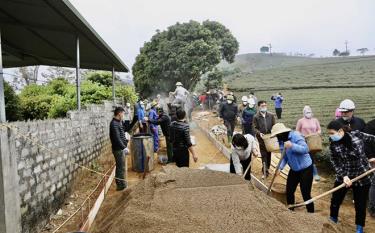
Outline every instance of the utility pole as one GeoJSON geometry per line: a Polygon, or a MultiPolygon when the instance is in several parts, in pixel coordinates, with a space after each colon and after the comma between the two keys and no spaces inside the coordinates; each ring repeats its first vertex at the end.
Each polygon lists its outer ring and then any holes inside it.
{"type": "Polygon", "coordinates": [[[348,52],[348,42],[349,41],[345,40],[345,46],[346,50],[345,50],[347,54],[348,52]]]}
{"type": "Polygon", "coordinates": [[[272,57],[272,47],[271,43],[268,44],[269,48],[269,52],[272,57]]]}

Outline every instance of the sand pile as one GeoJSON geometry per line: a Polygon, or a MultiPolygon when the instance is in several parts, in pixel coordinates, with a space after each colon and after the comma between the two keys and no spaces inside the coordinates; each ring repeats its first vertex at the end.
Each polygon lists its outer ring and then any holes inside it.
{"type": "Polygon", "coordinates": [[[151,176],[137,185],[131,190],[125,193],[108,207],[105,214],[101,215],[92,228],[93,232],[121,233],[128,232],[251,232],[294,232],[299,233],[304,232],[308,233],[319,232],[340,232],[324,218],[315,214],[299,213],[294,213],[286,209],[281,203],[267,196],[236,175],[206,170],[179,169],[168,165],[162,172],[151,176]]]}

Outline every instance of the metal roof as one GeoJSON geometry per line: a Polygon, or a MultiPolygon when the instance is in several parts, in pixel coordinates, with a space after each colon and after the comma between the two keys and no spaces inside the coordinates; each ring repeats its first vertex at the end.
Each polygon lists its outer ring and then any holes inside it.
{"type": "Polygon", "coordinates": [[[79,35],[80,47],[80,67],[87,69],[94,69],[111,71],[113,67],[120,72],[129,72],[128,68],[115,53],[89,24],[78,12],[68,0],[0,0],[0,27],[2,39],[3,57],[3,64],[5,68],[35,65],[48,65],[53,66],[76,67],[76,39],[79,35]]]}

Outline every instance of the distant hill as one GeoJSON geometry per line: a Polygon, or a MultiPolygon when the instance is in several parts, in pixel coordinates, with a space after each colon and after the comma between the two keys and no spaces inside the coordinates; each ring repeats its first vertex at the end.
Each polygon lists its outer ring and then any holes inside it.
{"type": "Polygon", "coordinates": [[[275,54],[271,56],[268,54],[245,54],[236,56],[236,60],[233,64],[220,63],[219,67],[228,72],[223,81],[228,83],[230,89],[237,91],[261,90],[309,89],[313,88],[356,87],[375,86],[375,56],[347,57],[319,58],[298,57],[275,54]]]}

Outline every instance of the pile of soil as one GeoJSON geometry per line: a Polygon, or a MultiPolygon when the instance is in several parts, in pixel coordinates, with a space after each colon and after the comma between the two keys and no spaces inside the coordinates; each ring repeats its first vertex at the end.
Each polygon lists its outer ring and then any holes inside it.
{"type": "Polygon", "coordinates": [[[237,175],[207,170],[196,170],[185,168],[177,168],[173,166],[165,166],[161,173],[153,174],[137,185],[123,193],[107,207],[103,214],[99,215],[92,228],[92,232],[122,233],[127,232],[248,232],[294,232],[299,233],[304,232],[308,233],[319,232],[341,232],[337,227],[330,224],[327,219],[316,214],[300,213],[291,212],[276,200],[267,196],[237,175]]]}

